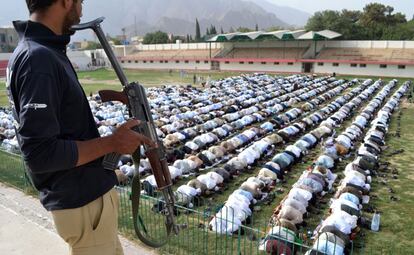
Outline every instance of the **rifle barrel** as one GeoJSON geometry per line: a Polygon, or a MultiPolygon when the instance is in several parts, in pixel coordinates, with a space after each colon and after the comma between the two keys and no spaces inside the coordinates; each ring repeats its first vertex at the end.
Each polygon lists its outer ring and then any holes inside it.
{"type": "Polygon", "coordinates": [[[105,35],[102,29],[100,24],[97,24],[97,25],[93,27],[93,29],[97,36],[105,52],[115,71],[119,79],[124,87],[128,85],[129,84],[128,80],[119,63],[110,45],[107,40],[105,35]]]}

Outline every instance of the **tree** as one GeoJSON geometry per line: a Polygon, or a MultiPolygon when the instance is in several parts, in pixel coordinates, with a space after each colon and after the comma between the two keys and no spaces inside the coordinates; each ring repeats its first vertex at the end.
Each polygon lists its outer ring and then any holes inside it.
{"type": "MultiPolygon", "coordinates": [[[[224,34],[224,31],[222,27],[221,26],[220,33],[223,34],[224,34]]],[[[414,21],[414,16],[413,19],[414,21]]]]}
{"type": "Polygon", "coordinates": [[[210,31],[210,35],[216,35],[217,33],[215,26],[211,25],[210,29],[209,33],[210,31]]]}
{"type": "Polygon", "coordinates": [[[87,47],[86,46],[85,50],[93,50],[100,49],[102,48],[101,44],[96,42],[90,41],[89,40],[87,47]]]}
{"type": "Polygon", "coordinates": [[[240,27],[236,30],[239,32],[245,33],[248,32],[252,32],[253,30],[249,28],[244,27],[240,27]]]}
{"type": "Polygon", "coordinates": [[[197,17],[196,20],[196,29],[195,40],[196,42],[200,42],[201,40],[201,36],[200,27],[197,17]]]}
{"type": "Polygon", "coordinates": [[[113,37],[112,37],[108,35],[107,36],[108,40],[113,42],[115,46],[116,45],[122,45],[122,43],[120,39],[113,37]]]}
{"type": "Polygon", "coordinates": [[[400,24],[403,24],[407,22],[404,15],[400,13],[393,14],[394,8],[390,6],[386,6],[382,4],[378,3],[370,3],[365,6],[363,10],[364,10],[360,20],[361,25],[367,29],[367,34],[369,38],[376,39],[386,39],[392,36],[393,32],[389,30],[391,30],[393,26],[394,28],[400,24]]]}
{"type": "Polygon", "coordinates": [[[266,29],[267,32],[271,32],[280,30],[284,30],[280,27],[278,26],[273,26],[266,29]]]}
{"type": "Polygon", "coordinates": [[[144,36],[143,43],[144,44],[160,44],[167,43],[169,42],[169,38],[167,33],[161,31],[157,31],[153,33],[148,33],[144,36]]]}
{"type": "Polygon", "coordinates": [[[230,33],[234,33],[235,31],[233,27],[230,27],[229,32],[230,33]]]}
{"type": "Polygon", "coordinates": [[[404,14],[400,13],[394,13],[394,8],[391,6],[387,6],[377,3],[370,3],[365,6],[363,11],[343,10],[340,12],[328,10],[320,12],[316,12],[308,21],[305,28],[308,30],[320,31],[321,30],[328,29],[333,30],[343,35],[343,39],[364,40],[411,40],[414,32],[413,28],[407,20],[404,14]]]}
{"type": "Polygon", "coordinates": [[[258,23],[257,25],[256,23],[255,30],[255,31],[259,31],[258,23]]]}
{"type": "Polygon", "coordinates": [[[340,30],[342,26],[341,17],[341,13],[337,11],[327,10],[320,12],[316,12],[314,16],[313,16],[309,19],[307,25],[304,27],[308,30],[318,31],[326,29],[335,30],[333,31],[338,31],[340,30]]]}
{"type": "Polygon", "coordinates": [[[186,37],[186,42],[189,43],[190,43],[190,35],[188,33],[186,37]]]}

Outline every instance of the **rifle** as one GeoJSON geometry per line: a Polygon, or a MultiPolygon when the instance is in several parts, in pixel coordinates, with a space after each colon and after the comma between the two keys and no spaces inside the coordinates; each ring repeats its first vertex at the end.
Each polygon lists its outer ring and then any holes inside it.
{"type": "MultiPolygon", "coordinates": [[[[162,192],[164,199],[165,207],[162,211],[166,218],[165,223],[168,237],[173,231],[177,236],[181,228],[185,228],[187,225],[178,225],[175,223],[174,210],[175,199],[172,187],[172,179],[168,168],[165,150],[163,144],[158,138],[144,87],[137,82],[129,83],[127,78],[120,65],[112,49],[107,40],[101,27],[104,16],[90,22],[72,26],[72,31],[78,31],[88,29],[92,29],[97,36],[123,87],[121,92],[109,90],[103,90],[99,92],[102,102],[115,101],[121,102],[127,106],[130,116],[140,121],[140,125],[132,129],[150,138],[158,144],[157,148],[150,148],[144,144],[145,153],[149,160],[157,185],[158,190],[162,192]]],[[[135,172],[131,183],[132,189],[131,197],[132,203],[132,209],[135,231],[138,237],[142,242],[151,247],[158,248],[164,245],[168,242],[168,238],[162,241],[150,240],[147,230],[142,219],[139,214],[140,190],[140,177],[138,169],[140,160],[140,146],[136,151],[131,155],[135,166],[135,172]],[[144,230],[141,232],[140,226],[144,230]]],[[[103,162],[104,169],[113,170],[117,167],[121,155],[114,153],[105,156],[103,162]]]]}

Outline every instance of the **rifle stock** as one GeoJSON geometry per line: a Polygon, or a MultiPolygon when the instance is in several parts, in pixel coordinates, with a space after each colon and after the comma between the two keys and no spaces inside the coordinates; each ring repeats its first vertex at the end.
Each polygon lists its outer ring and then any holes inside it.
{"type": "Polygon", "coordinates": [[[129,103],[127,95],[123,92],[116,91],[110,90],[102,90],[98,92],[98,93],[102,101],[102,102],[117,101],[121,102],[126,105],[129,105],[129,103]]]}

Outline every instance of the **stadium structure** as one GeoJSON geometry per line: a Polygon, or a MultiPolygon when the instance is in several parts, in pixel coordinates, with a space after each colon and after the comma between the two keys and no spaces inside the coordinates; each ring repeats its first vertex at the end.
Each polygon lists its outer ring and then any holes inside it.
{"type": "Polygon", "coordinates": [[[218,35],[204,43],[185,44],[181,43],[171,44],[130,46],[126,49],[118,49],[118,54],[125,68],[136,69],[171,69],[235,71],[248,72],[303,73],[359,75],[365,75],[399,77],[414,77],[414,41],[359,41],[337,40],[341,35],[335,32],[327,30],[317,32],[300,30],[296,31],[284,31],[264,32],[234,33],[218,35]]]}
{"type": "MultiPolygon", "coordinates": [[[[317,32],[301,30],[292,31],[281,30],[272,32],[254,31],[256,32],[220,34],[205,42],[199,43],[182,43],[178,41],[174,44],[133,45],[113,46],[124,68],[133,69],[174,70],[217,71],[262,72],[273,73],[304,73],[354,75],[378,76],[387,77],[414,77],[414,41],[365,41],[337,40],[342,36],[334,31],[325,30],[317,32]]],[[[105,55],[101,49],[94,51],[69,51],[68,55],[76,68],[82,70],[109,65],[105,55]]],[[[9,54],[0,54],[0,76],[4,76],[9,54]]]]}
{"type": "Polygon", "coordinates": [[[11,53],[0,53],[0,77],[5,77],[6,75],[6,70],[8,62],[9,57],[10,59],[11,53]]]}

